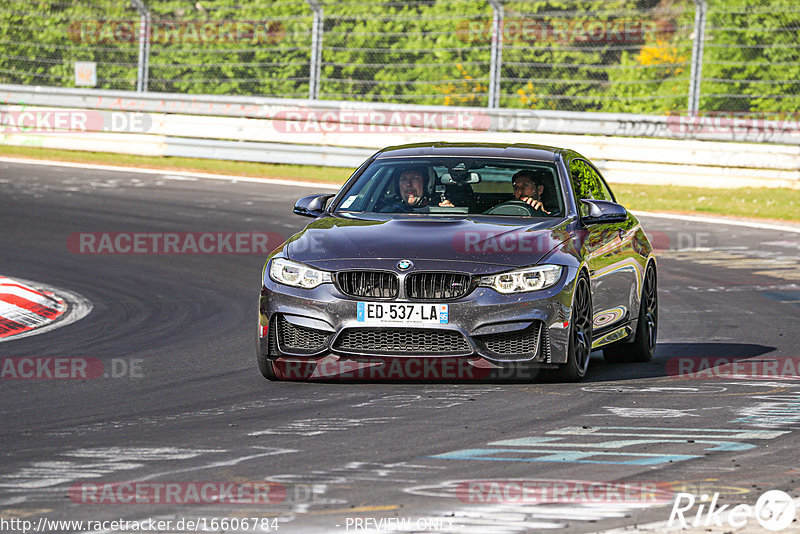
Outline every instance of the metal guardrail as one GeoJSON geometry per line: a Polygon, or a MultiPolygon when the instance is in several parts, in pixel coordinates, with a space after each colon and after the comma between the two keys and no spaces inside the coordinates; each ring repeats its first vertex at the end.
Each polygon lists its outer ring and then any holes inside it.
{"type": "Polygon", "coordinates": [[[375,150],[343,147],[325,147],[271,143],[194,139],[167,137],[165,141],[165,149],[163,155],[167,156],[259,162],[356,168],[375,152],[375,150]]]}
{"type": "Polygon", "coordinates": [[[200,95],[181,95],[0,85],[0,115],[13,118],[24,111],[40,114],[55,110],[69,110],[91,116],[81,131],[10,131],[6,124],[0,124],[0,144],[140,154],[351,167],[355,167],[381,147],[414,142],[455,141],[547,144],[572,148],[595,160],[611,182],[658,183],[716,186],[779,186],[800,187],[800,135],[791,123],[727,124],[731,132],[681,132],[681,123],[670,117],[615,114],[501,110],[424,106],[363,104],[359,103],[200,95]],[[781,139],[786,144],[767,144],[763,140],[781,139]]]}
{"type": "MultiPolygon", "coordinates": [[[[686,139],[800,145],[800,119],[795,117],[782,121],[741,118],[722,116],[695,117],[683,115],[662,116],[619,113],[605,113],[510,109],[494,109],[442,106],[420,106],[408,104],[389,104],[278,98],[211,95],[197,95],[41,87],[0,84],[0,104],[15,104],[29,106],[49,106],[118,111],[132,111],[268,119],[294,112],[375,112],[389,117],[392,112],[403,113],[422,112],[432,114],[440,113],[468,117],[480,123],[480,131],[497,131],[646,137],[668,139],[686,139]]],[[[329,122],[336,122],[336,115],[330,115],[329,122]]]]}

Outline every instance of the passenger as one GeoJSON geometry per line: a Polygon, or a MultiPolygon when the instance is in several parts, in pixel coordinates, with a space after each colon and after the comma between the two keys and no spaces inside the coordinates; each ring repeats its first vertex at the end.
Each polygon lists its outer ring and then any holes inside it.
{"type": "MultiPolygon", "coordinates": [[[[388,212],[404,212],[408,213],[418,211],[428,211],[423,209],[428,207],[431,201],[426,191],[424,174],[426,170],[419,168],[410,168],[401,172],[397,179],[397,188],[400,196],[399,201],[395,201],[385,208],[379,211],[388,212]]],[[[454,205],[448,200],[443,200],[438,205],[444,207],[451,207],[454,205]]]]}
{"type": "Polygon", "coordinates": [[[532,171],[526,170],[521,170],[514,174],[512,178],[512,182],[514,190],[514,196],[516,199],[526,203],[536,210],[540,210],[549,215],[551,213],[544,209],[544,205],[541,199],[544,191],[544,186],[532,171]]]}
{"type": "Polygon", "coordinates": [[[417,169],[409,169],[402,172],[398,178],[398,189],[403,202],[409,209],[424,207],[429,204],[429,200],[425,192],[425,179],[423,173],[417,169]]]}

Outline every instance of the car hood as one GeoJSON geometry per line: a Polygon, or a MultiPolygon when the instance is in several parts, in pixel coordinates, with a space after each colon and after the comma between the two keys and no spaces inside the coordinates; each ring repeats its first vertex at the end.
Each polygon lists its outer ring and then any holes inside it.
{"type": "Polygon", "coordinates": [[[325,270],[352,268],[396,269],[396,262],[405,259],[413,261],[415,269],[443,269],[469,272],[474,274],[536,264],[551,250],[571,237],[568,227],[569,219],[539,219],[532,223],[520,218],[504,218],[479,216],[458,218],[439,218],[408,215],[372,219],[328,216],[319,218],[287,241],[286,253],[289,258],[325,270]]]}

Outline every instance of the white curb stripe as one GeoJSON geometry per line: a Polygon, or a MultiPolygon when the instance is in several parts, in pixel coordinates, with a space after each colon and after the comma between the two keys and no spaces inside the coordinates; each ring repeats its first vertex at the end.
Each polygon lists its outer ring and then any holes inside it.
{"type": "Polygon", "coordinates": [[[57,301],[49,297],[26,286],[24,287],[18,287],[7,284],[0,283],[0,294],[8,294],[20,297],[25,299],[55,310],[59,310],[59,306],[57,301]]]}
{"type": "Polygon", "coordinates": [[[51,321],[51,320],[35,313],[4,301],[0,300],[0,317],[7,319],[31,328],[35,328],[51,321]]]}

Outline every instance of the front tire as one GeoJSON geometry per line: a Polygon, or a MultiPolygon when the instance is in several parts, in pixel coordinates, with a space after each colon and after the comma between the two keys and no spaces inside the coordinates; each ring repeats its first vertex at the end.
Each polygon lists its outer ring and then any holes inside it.
{"type": "Polygon", "coordinates": [[[278,379],[275,373],[273,363],[265,356],[258,349],[257,354],[257,361],[259,370],[264,378],[271,380],[278,380],[278,379]]]}
{"type": "Polygon", "coordinates": [[[646,362],[651,360],[654,354],[657,340],[658,314],[657,278],[655,268],[650,264],[645,274],[639,313],[635,335],[632,342],[620,342],[609,345],[603,349],[604,359],[610,363],[646,362]]]}
{"type": "Polygon", "coordinates": [[[553,379],[563,382],[576,382],[582,379],[587,373],[590,358],[592,341],[592,308],[591,295],[588,278],[582,273],[577,280],[574,293],[568,347],[568,355],[567,362],[552,372],[553,379]]]}
{"type": "MultiPolygon", "coordinates": [[[[262,342],[260,338],[256,338],[256,343],[257,347],[256,352],[256,357],[259,371],[260,371],[263,377],[269,380],[279,380],[278,376],[276,375],[274,365],[264,352],[262,342]]],[[[273,324],[270,324],[268,330],[268,339],[267,350],[270,351],[274,350],[275,345],[274,340],[274,335],[273,324]]]]}

